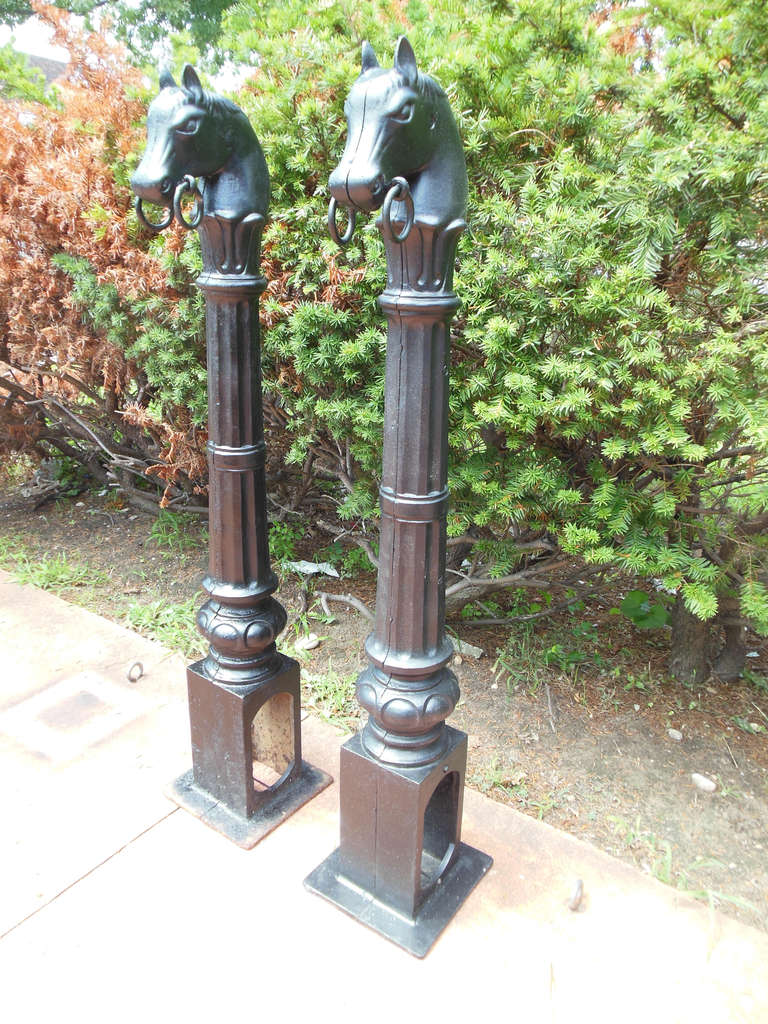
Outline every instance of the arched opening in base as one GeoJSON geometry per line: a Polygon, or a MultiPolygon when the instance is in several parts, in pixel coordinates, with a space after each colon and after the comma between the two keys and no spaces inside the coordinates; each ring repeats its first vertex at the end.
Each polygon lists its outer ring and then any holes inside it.
{"type": "Polygon", "coordinates": [[[460,774],[454,771],[446,775],[435,789],[425,809],[421,866],[420,899],[424,898],[439,881],[449,866],[456,850],[458,826],[458,806],[460,791],[460,774]]]}
{"type": "Polygon", "coordinates": [[[253,781],[255,792],[262,793],[275,788],[292,772],[295,759],[294,716],[294,701],[291,693],[277,693],[262,705],[251,723],[251,744],[253,767],[253,781]]]}

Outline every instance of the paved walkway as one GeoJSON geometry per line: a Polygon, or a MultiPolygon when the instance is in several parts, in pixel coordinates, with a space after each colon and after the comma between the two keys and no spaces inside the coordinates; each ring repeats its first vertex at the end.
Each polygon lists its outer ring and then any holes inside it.
{"type": "MultiPolygon", "coordinates": [[[[338,789],[332,785],[249,853],[238,848],[165,799],[162,788],[190,765],[183,661],[155,643],[0,573],[0,777],[3,781],[0,838],[0,1018],[10,1024],[230,1021],[364,1021],[368,1024],[447,1020],[545,1022],[672,1022],[768,1024],[768,936],[690,901],[590,846],[469,790],[466,795],[463,839],[494,857],[495,864],[424,961],[414,959],[303,888],[302,880],[338,843],[338,789]],[[566,907],[577,877],[584,880],[584,906],[575,914],[566,907]],[[145,675],[133,685],[125,677],[134,660],[142,661],[145,675]]],[[[340,733],[309,718],[304,723],[305,757],[336,776],[340,733]]]]}

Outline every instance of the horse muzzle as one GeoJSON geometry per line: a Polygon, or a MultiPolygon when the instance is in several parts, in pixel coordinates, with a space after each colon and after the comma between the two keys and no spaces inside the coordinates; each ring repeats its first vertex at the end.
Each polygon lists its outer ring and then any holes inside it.
{"type": "Polygon", "coordinates": [[[149,175],[143,171],[140,164],[130,180],[132,190],[140,199],[168,207],[172,204],[176,182],[168,175],[163,176],[149,175]]]}
{"type": "Polygon", "coordinates": [[[373,212],[381,207],[387,192],[387,183],[383,174],[375,169],[364,169],[358,172],[353,166],[341,164],[330,174],[329,185],[331,194],[339,204],[364,212],[373,212]]]}

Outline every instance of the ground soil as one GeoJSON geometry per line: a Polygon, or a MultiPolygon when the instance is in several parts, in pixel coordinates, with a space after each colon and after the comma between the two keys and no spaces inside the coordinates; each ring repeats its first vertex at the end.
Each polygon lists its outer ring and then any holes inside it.
{"type": "MultiPolygon", "coordinates": [[[[669,632],[641,633],[615,611],[622,595],[620,589],[531,626],[488,628],[450,622],[459,639],[483,649],[480,659],[457,654],[454,666],[463,695],[450,723],[469,733],[468,783],[493,797],[571,833],[750,924],[768,929],[768,642],[749,635],[748,679],[727,686],[713,679],[686,689],[665,676],[669,632]],[[698,790],[691,773],[706,774],[717,786],[712,794],[698,790]]],[[[0,564],[58,592],[118,621],[136,625],[136,607],[172,608],[197,599],[206,560],[203,520],[185,520],[182,531],[157,531],[154,515],[122,507],[112,494],[89,491],[36,508],[7,489],[0,496],[0,564]],[[77,585],[57,586],[54,573],[35,572],[43,561],[59,555],[71,566],[90,570],[77,585]]],[[[295,573],[284,573],[279,596],[291,615],[284,636],[287,647],[311,631],[321,638],[317,648],[301,653],[306,703],[313,711],[353,728],[359,723],[353,681],[364,662],[362,644],[370,625],[359,613],[336,602],[330,606],[335,622],[322,621],[313,589],[351,593],[372,607],[376,582],[373,572],[359,572],[352,578],[311,583],[308,600],[295,573]]],[[[309,527],[295,545],[296,558],[309,558],[332,539],[309,527]]],[[[151,621],[140,629],[152,632],[151,621]]]]}

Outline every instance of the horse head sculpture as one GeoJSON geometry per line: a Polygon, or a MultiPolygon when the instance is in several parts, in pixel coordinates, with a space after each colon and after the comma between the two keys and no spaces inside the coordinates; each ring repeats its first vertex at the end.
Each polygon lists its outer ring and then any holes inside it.
{"type": "Polygon", "coordinates": [[[435,81],[418,70],[412,46],[404,36],[396,44],[393,69],[382,69],[369,42],[363,44],[361,73],[351,90],[345,106],[348,128],[346,145],[341,161],[330,177],[331,204],[329,211],[329,229],[334,240],[343,245],[351,240],[356,212],[383,210],[379,222],[386,241],[404,242],[414,223],[440,232],[459,222],[463,228],[467,193],[466,166],[457,127],[445,93],[435,81]],[[349,210],[349,225],[341,238],[334,222],[339,203],[349,210]],[[403,225],[398,231],[392,224],[403,225]]]}
{"type": "Polygon", "coordinates": [[[245,114],[229,100],[203,89],[194,68],[186,64],[180,87],[168,71],[161,72],[159,93],[150,106],[147,121],[147,148],[130,182],[136,195],[136,213],[143,224],[156,232],[169,226],[174,216],[187,228],[199,227],[204,218],[239,226],[248,217],[262,224],[267,211],[269,192],[269,177],[261,147],[245,114]],[[143,210],[144,200],[169,208],[166,216],[158,223],[149,222],[143,210]],[[181,203],[186,193],[194,193],[198,200],[190,221],[185,218],[181,203]]]}

